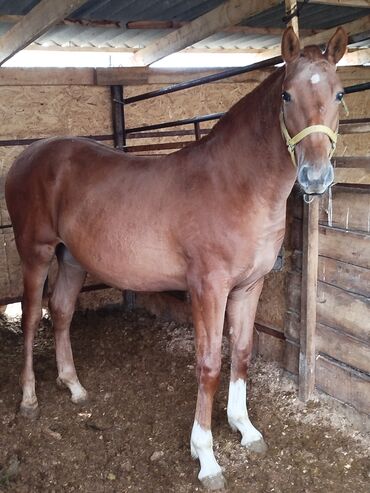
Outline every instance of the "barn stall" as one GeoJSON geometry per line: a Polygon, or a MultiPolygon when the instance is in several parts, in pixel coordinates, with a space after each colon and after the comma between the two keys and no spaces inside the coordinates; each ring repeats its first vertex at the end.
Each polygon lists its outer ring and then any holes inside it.
{"type": "MultiPolygon", "coordinates": [[[[260,460],[245,452],[227,431],[224,408],[226,400],[226,368],[215,413],[217,454],[228,474],[230,491],[242,491],[250,480],[255,491],[319,491],[323,485],[333,489],[336,481],[344,491],[366,491],[367,461],[353,437],[366,428],[370,406],[369,353],[369,215],[370,211],[369,146],[369,89],[368,44],[369,18],[366,2],[357,2],[355,7],[311,4],[300,9],[300,28],[303,45],[326,42],[339,24],[350,34],[350,48],[346,58],[349,65],[337,68],[347,93],[348,115],[341,111],[340,137],[335,156],[335,186],[320,200],[304,206],[300,192],[294,189],[288,203],[286,241],[273,271],[266,279],[255,324],[255,365],[250,375],[254,384],[249,398],[252,416],[265,434],[271,450],[260,460]],[[351,435],[341,434],[343,414],[351,417],[351,435]],[[326,412],[337,417],[330,425],[326,412]],[[281,468],[293,471],[282,478],[281,468]],[[321,465],[313,458],[317,451],[321,465]],[[318,21],[326,16],[327,25],[318,21]]],[[[89,278],[79,299],[73,335],[76,361],[85,384],[93,393],[92,402],[83,409],[74,409],[64,394],[53,392],[55,368],[49,319],[44,319],[36,347],[36,364],[42,415],[36,424],[20,422],[14,413],[19,399],[17,381],[21,366],[21,339],[18,322],[5,319],[1,332],[3,341],[1,400],[4,444],[0,461],[2,485],[21,491],[39,491],[46,487],[71,491],[81,488],[83,473],[87,471],[85,490],[117,491],[192,491],[197,488],[196,468],[189,459],[187,447],[196,394],[190,308],[187,293],[141,294],[109,289],[97,279],[89,278]],[[167,433],[163,433],[163,424],[175,408],[179,410],[167,433]],[[149,411],[143,403],[153,399],[149,411]],[[134,415],[141,408],[139,420],[134,415]]],[[[250,45],[270,47],[253,49],[258,61],[246,67],[223,72],[201,68],[194,70],[165,70],[148,67],[35,69],[0,68],[1,182],[15,157],[33,140],[56,135],[81,135],[139,154],[171,152],[206,134],[224,111],[259,84],[270,73],[277,61],[282,30],[275,20],[284,17],[284,7],[277,2],[250,2],[243,8],[232,2],[194,2],[193,19],[177,13],[165,24],[144,17],[141,26],[133,25],[144,48],[132,50],[145,66],[170,52],[196,44],[193,50],[212,50],[211,46],[234,46],[236,33],[241,38],[239,51],[252,51],[250,45]],[[191,31],[179,47],[171,47],[173,37],[180,33],[191,31]],[[192,22],[203,13],[204,30],[192,22]],[[220,15],[227,6],[234,16],[220,15]]],[[[1,261],[0,304],[7,305],[21,300],[22,280],[10,222],[2,194],[1,199],[1,261]]],[[[55,26],[39,40],[56,39],[59,31],[64,42],[72,25],[76,39],[83,39],[92,27],[105,38],[122,30],[124,14],[112,15],[108,5],[100,20],[112,19],[112,26],[100,25],[89,9],[93,2],[87,2],[86,10],[77,10],[71,20],[63,21],[70,13],[55,11],[55,26]]],[[[33,9],[22,20],[16,11],[4,11],[3,25],[17,36],[17,25],[31,25],[33,9]]],[[[129,22],[142,18],[131,12],[124,32],[130,33],[129,22]]],[[[5,61],[7,41],[5,37],[2,52],[5,61]]],[[[27,43],[38,37],[34,31],[27,43]]],[[[224,367],[228,358],[225,343],[224,367]]]]}

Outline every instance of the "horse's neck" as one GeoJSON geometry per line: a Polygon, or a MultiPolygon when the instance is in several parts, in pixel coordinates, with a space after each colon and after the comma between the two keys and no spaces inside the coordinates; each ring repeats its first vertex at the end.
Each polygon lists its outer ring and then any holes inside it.
{"type": "Polygon", "coordinates": [[[281,106],[281,90],[284,71],[278,70],[267,79],[250,94],[237,103],[215,128],[209,139],[208,146],[216,157],[220,173],[224,174],[224,179],[240,184],[255,194],[266,197],[266,200],[274,201],[276,205],[285,203],[295,180],[295,170],[289,157],[281,133],[279,121],[279,113],[281,106]]]}

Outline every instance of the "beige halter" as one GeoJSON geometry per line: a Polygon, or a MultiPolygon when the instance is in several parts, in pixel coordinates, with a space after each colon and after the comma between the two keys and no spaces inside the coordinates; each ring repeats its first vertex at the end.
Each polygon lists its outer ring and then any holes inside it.
{"type": "Polygon", "coordinates": [[[329,160],[333,156],[336,146],[338,134],[337,133],[338,130],[334,132],[330,127],[321,124],[308,126],[302,130],[293,137],[290,136],[285,123],[284,118],[283,110],[281,110],[280,115],[280,123],[282,134],[284,138],[294,166],[297,167],[295,155],[295,146],[302,140],[307,136],[313,133],[317,133],[317,132],[326,134],[329,138],[331,142],[332,148],[329,156],[329,160]]]}

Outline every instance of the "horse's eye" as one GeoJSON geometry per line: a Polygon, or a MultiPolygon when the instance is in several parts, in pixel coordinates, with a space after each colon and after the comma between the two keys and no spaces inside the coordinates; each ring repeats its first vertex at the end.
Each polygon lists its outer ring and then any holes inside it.
{"type": "Polygon", "coordinates": [[[341,102],[344,96],[344,93],[342,92],[338,92],[336,96],[336,100],[340,102],[341,102]]]}
{"type": "Polygon", "coordinates": [[[282,93],[282,97],[283,101],[288,102],[292,101],[291,100],[291,96],[290,93],[286,92],[288,91],[283,91],[282,93]]]}

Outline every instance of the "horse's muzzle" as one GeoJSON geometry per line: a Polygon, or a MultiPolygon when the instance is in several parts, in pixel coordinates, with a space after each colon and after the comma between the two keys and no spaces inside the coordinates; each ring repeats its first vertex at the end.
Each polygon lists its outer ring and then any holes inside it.
{"type": "Polygon", "coordinates": [[[303,164],[299,169],[297,178],[299,183],[306,194],[311,195],[320,195],[324,193],[327,189],[333,182],[334,178],[334,172],[332,164],[330,162],[320,167],[307,164],[303,164]]]}

